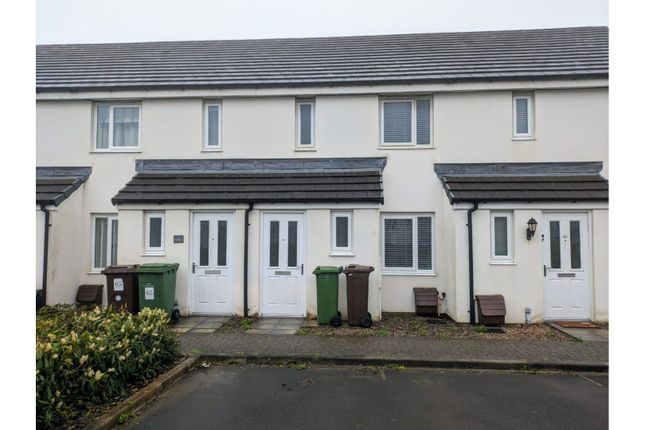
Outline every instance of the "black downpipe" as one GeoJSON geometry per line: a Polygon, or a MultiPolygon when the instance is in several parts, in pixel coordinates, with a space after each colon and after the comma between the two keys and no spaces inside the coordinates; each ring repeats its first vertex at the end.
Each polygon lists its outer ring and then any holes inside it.
{"type": "Polygon", "coordinates": [[[41,289],[41,305],[46,305],[47,292],[48,256],[49,235],[50,221],[50,212],[43,203],[40,207],[45,216],[44,223],[43,264],[42,284],[41,289]]]}
{"type": "Polygon", "coordinates": [[[249,201],[248,207],[245,211],[244,232],[244,297],[244,318],[248,317],[248,259],[249,237],[249,214],[253,209],[254,203],[249,201]]]}
{"type": "Polygon", "coordinates": [[[473,202],[473,207],[469,209],[467,215],[468,237],[469,265],[469,295],[470,305],[469,309],[470,317],[470,324],[473,325],[475,324],[475,305],[474,286],[473,249],[472,226],[472,213],[478,209],[478,202],[473,202]]]}

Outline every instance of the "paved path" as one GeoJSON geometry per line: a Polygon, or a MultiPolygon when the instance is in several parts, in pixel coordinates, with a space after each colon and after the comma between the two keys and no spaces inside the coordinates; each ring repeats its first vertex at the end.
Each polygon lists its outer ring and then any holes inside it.
{"type": "Polygon", "coordinates": [[[205,334],[188,332],[179,334],[183,353],[199,352],[208,356],[218,357],[263,358],[344,361],[349,362],[398,362],[410,365],[458,367],[522,368],[525,363],[531,367],[555,367],[565,369],[570,368],[579,370],[585,366],[606,368],[608,364],[608,343],[598,342],[481,340],[475,339],[432,339],[421,337],[295,336],[282,336],[255,334],[223,334],[219,333],[205,334]],[[489,363],[485,366],[478,366],[481,362],[489,363]]]}
{"type": "Polygon", "coordinates": [[[196,371],[175,385],[129,423],[128,428],[163,430],[214,428],[231,429],[426,429],[430,428],[463,430],[484,429],[606,429],[608,425],[608,376],[556,375],[414,369],[399,370],[351,367],[314,367],[302,370],[274,367],[216,366],[204,371],[196,371]]]}

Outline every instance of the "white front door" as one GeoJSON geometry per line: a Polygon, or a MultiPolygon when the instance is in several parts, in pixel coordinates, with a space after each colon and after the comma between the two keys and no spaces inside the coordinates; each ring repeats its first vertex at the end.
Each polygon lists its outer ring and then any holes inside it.
{"type": "Polygon", "coordinates": [[[563,213],[561,214],[546,214],[543,228],[545,255],[544,275],[545,279],[545,319],[554,320],[589,320],[591,316],[591,303],[588,249],[588,223],[586,214],[574,213],[563,213]]]}
{"type": "Polygon", "coordinates": [[[222,314],[229,315],[233,313],[232,303],[234,282],[233,275],[234,221],[233,213],[194,213],[193,218],[192,253],[191,312],[203,314],[222,314]]]}
{"type": "Polygon", "coordinates": [[[287,214],[265,213],[263,217],[263,227],[261,247],[262,251],[262,302],[261,315],[305,316],[304,236],[304,214],[287,214]]]}

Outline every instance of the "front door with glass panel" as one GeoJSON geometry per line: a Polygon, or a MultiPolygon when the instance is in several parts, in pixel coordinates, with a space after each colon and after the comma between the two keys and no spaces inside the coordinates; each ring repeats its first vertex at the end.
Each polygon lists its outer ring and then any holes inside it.
{"type": "Polygon", "coordinates": [[[262,315],[299,316],[305,316],[305,307],[304,244],[304,214],[282,214],[264,213],[263,217],[262,248],[262,270],[263,276],[261,298],[262,302],[261,311],[262,315]]]}
{"type": "Polygon", "coordinates": [[[543,228],[545,255],[544,275],[545,281],[545,319],[554,320],[590,320],[591,298],[589,276],[587,214],[565,213],[563,214],[546,214],[543,228]]]}
{"type": "Polygon", "coordinates": [[[192,278],[191,299],[191,312],[203,314],[221,314],[230,315],[233,311],[232,303],[234,282],[233,275],[233,250],[234,244],[233,231],[233,213],[195,213],[193,216],[192,257],[191,274],[192,278]]]}

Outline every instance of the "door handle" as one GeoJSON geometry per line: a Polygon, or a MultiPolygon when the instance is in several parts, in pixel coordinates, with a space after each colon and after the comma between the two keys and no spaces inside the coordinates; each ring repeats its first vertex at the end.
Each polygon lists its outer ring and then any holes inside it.
{"type": "Polygon", "coordinates": [[[301,271],[301,275],[305,274],[304,273],[304,264],[302,264],[300,265],[301,271]]]}
{"type": "Polygon", "coordinates": [[[192,273],[195,273],[196,262],[195,264],[193,261],[192,266],[192,273]]]}

